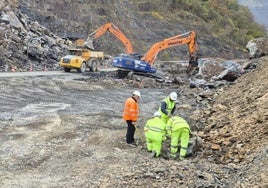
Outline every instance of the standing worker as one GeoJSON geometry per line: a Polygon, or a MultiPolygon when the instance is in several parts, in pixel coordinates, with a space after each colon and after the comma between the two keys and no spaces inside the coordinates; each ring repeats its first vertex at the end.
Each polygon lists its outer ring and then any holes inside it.
{"type": "Polygon", "coordinates": [[[166,136],[166,125],[161,119],[161,113],[158,111],[156,111],[153,116],[155,117],[153,118],[148,120],[144,128],[145,137],[146,137],[147,150],[150,152],[152,152],[152,156],[155,157],[159,157],[161,153],[162,145],[162,141],[165,140],[166,136]]]}
{"type": "Polygon", "coordinates": [[[176,153],[178,152],[179,143],[180,141],[180,155],[179,153],[180,160],[184,160],[185,157],[187,152],[190,134],[190,127],[188,123],[182,118],[178,116],[173,116],[173,117],[169,119],[166,129],[167,129],[167,132],[171,139],[171,147],[170,149],[172,158],[176,158],[177,157],[176,153]]]}
{"type": "Polygon", "coordinates": [[[177,93],[175,92],[171,92],[169,96],[170,97],[168,97],[161,101],[161,106],[159,107],[159,111],[161,114],[161,118],[164,123],[167,124],[167,123],[169,119],[170,118],[171,118],[175,111],[176,107],[176,103],[175,103],[177,99],[177,93]]]}
{"type": "Polygon", "coordinates": [[[135,130],[135,126],[133,123],[137,121],[139,113],[138,102],[141,96],[141,93],[138,91],[134,91],[131,97],[128,98],[125,102],[124,106],[123,119],[126,121],[127,125],[126,142],[127,144],[136,145],[135,142],[134,138],[135,130]]]}

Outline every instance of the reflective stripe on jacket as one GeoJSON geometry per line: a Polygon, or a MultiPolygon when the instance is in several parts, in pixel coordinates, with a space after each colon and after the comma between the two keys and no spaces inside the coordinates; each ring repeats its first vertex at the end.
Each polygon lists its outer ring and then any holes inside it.
{"type": "Polygon", "coordinates": [[[138,105],[137,101],[132,97],[129,97],[126,101],[124,107],[123,118],[124,120],[128,120],[137,121],[139,112],[138,105]]]}
{"type": "MultiPolygon", "coordinates": [[[[170,100],[170,98],[168,97],[166,98],[161,102],[165,101],[164,102],[166,103],[166,110],[168,113],[172,113],[171,112],[175,105],[175,102],[170,100]]],[[[161,117],[164,117],[168,115],[169,114],[164,114],[166,113],[162,112],[161,107],[160,105],[159,112],[161,113],[161,117]]]]}
{"type": "Polygon", "coordinates": [[[178,116],[172,116],[174,117],[170,118],[167,124],[167,131],[170,132],[170,131],[173,132],[178,130],[182,128],[187,128],[190,132],[190,128],[188,123],[182,118],[178,116]]]}
{"type": "Polygon", "coordinates": [[[158,117],[154,117],[153,119],[149,119],[146,124],[144,128],[144,130],[145,132],[150,131],[157,132],[165,134],[166,126],[166,124],[158,117]]]}

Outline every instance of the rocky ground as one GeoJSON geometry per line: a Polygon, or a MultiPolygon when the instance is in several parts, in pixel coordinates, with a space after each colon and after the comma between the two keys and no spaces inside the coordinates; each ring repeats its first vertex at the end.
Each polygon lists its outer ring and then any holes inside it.
{"type": "MultiPolygon", "coordinates": [[[[268,151],[267,144],[268,72],[267,39],[249,42],[250,57],[256,59],[235,59],[229,60],[208,57],[200,59],[199,68],[190,75],[185,73],[187,64],[183,62],[157,62],[155,65],[161,78],[144,77],[139,75],[119,79],[115,71],[88,72],[81,74],[74,72],[56,75],[49,74],[37,76],[24,71],[62,70],[58,65],[58,60],[73,43],[69,40],[58,37],[48,30],[19,11],[13,11],[16,7],[16,1],[2,1],[0,5],[2,11],[0,17],[0,86],[0,187],[142,187],[268,187],[267,159],[268,151]],[[203,141],[202,147],[184,161],[168,160],[169,144],[168,140],[164,144],[161,158],[151,158],[145,147],[144,136],[141,128],[158,107],[161,100],[172,91],[176,91],[179,95],[176,112],[188,121],[194,134],[199,136],[203,141]],[[137,124],[141,126],[135,134],[139,145],[135,147],[127,146],[124,142],[126,126],[121,118],[124,100],[137,88],[142,94],[140,105],[141,113],[137,124]],[[25,72],[26,76],[14,76],[5,77],[3,72],[12,72],[14,68],[16,72],[25,72]]],[[[222,51],[215,47],[214,51],[222,51]]]]}
{"type": "Polygon", "coordinates": [[[22,77],[0,78],[1,90],[0,130],[1,140],[0,153],[1,159],[0,177],[1,187],[139,187],[268,187],[267,174],[267,88],[268,58],[264,57],[245,62],[252,68],[245,69],[245,73],[233,82],[216,87],[189,87],[191,78],[184,73],[185,68],[174,64],[170,66],[160,64],[159,69],[174,79],[172,83],[168,82],[160,82],[152,78],[137,76],[130,79],[117,79],[115,72],[86,73],[82,75],[75,72],[68,74],[56,76],[22,77]],[[163,144],[163,155],[159,158],[151,158],[145,147],[142,127],[158,107],[160,101],[171,91],[179,92],[179,100],[177,106],[177,113],[186,118],[190,122],[193,132],[203,139],[203,147],[191,157],[183,161],[171,160],[165,157],[169,150],[169,145],[168,141],[163,144]],[[136,137],[139,143],[137,147],[127,146],[124,142],[126,126],[121,117],[124,100],[129,97],[134,89],[139,89],[143,95],[140,104],[141,114],[138,123],[141,127],[136,131],[136,137]],[[175,65],[177,72],[172,74],[175,65]],[[180,78],[180,82],[173,82],[180,78]]]}

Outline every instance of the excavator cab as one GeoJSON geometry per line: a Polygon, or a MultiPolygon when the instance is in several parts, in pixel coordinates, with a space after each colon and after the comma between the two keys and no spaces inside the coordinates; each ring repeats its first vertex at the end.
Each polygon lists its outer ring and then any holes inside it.
{"type": "Polygon", "coordinates": [[[131,54],[135,59],[140,60],[141,60],[144,55],[140,53],[139,53],[136,52],[131,54]]]}
{"type": "Polygon", "coordinates": [[[114,57],[113,62],[113,66],[118,68],[122,70],[129,71],[145,73],[156,73],[156,69],[146,62],[142,60],[140,56],[128,54],[119,54],[118,56],[114,57]]]}

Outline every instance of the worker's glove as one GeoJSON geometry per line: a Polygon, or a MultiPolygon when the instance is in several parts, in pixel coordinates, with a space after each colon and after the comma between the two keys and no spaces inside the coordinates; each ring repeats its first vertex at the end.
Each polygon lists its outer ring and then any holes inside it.
{"type": "Polygon", "coordinates": [[[165,137],[164,135],[162,138],[162,141],[166,141],[167,139],[166,135],[165,137]]]}
{"type": "Polygon", "coordinates": [[[167,140],[168,139],[171,139],[170,135],[166,135],[167,140]]]}

